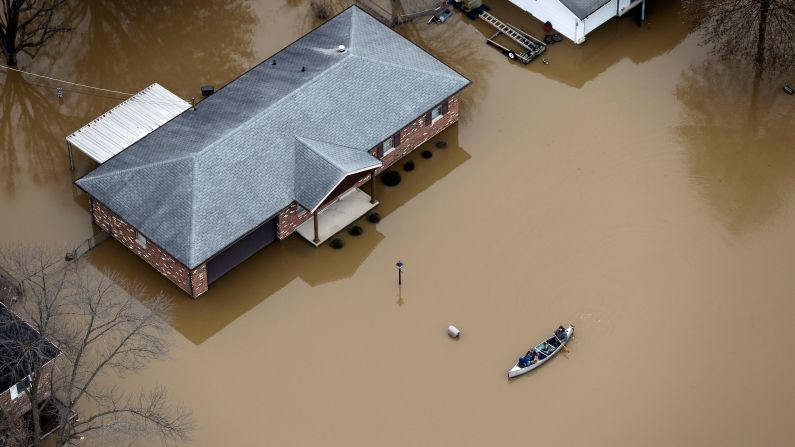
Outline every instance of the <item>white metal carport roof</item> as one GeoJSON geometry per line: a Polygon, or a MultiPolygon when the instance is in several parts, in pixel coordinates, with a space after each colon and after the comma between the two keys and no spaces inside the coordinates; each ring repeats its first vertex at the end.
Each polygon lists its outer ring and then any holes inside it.
{"type": "Polygon", "coordinates": [[[67,142],[77,148],[96,161],[102,163],[122,151],[184,111],[191,107],[191,105],[157,83],[155,83],[134,95],[92,121],[66,138],[67,142]]]}

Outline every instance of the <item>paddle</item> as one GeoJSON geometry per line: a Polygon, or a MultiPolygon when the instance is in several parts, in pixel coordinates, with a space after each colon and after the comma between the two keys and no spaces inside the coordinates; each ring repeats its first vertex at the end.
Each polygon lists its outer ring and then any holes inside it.
{"type": "Polygon", "coordinates": [[[561,345],[566,352],[568,353],[570,352],[569,350],[563,342],[558,338],[556,334],[553,334],[557,341],[561,343],[561,345]]]}

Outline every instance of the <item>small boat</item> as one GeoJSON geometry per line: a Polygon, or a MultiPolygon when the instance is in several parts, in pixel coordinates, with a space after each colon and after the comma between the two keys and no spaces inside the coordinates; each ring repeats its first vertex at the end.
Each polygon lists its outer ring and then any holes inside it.
{"type": "Polygon", "coordinates": [[[571,338],[574,332],[574,325],[570,324],[565,331],[565,335],[562,339],[553,334],[552,336],[531,349],[528,353],[532,351],[535,353],[535,359],[529,364],[524,363],[524,366],[520,366],[521,360],[514,365],[508,372],[508,377],[513,378],[531,371],[539,367],[551,358],[556,355],[571,338]]]}

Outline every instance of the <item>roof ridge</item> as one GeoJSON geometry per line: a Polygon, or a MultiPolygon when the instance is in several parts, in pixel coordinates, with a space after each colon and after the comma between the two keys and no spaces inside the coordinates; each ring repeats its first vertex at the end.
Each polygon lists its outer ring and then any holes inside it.
{"type": "MultiPolygon", "coordinates": [[[[181,161],[186,158],[192,158],[194,154],[188,154],[176,158],[172,158],[149,163],[143,165],[130,167],[105,173],[93,174],[94,171],[91,172],[91,177],[87,176],[79,179],[75,182],[79,184],[87,180],[93,180],[135,171],[147,168],[171,163],[181,161]]],[[[99,169],[104,165],[100,165],[99,169]]]]}
{"type": "Polygon", "coordinates": [[[190,200],[191,198],[190,209],[191,209],[189,223],[190,244],[188,256],[191,264],[193,264],[194,258],[196,231],[195,232],[196,226],[194,224],[196,212],[196,190],[197,192],[196,184],[197,180],[196,169],[196,163],[194,158],[194,163],[191,164],[191,179],[192,177],[190,200]]]}
{"type": "MultiPolygon", "coordinates": [[[[314,149],[307,141],[313,141],[323,143],[322,141],[302,137],[297,135],[294,137],[308,149],[319,157],[329,165],[338,171],[344,173],[340,166],[339,166],[323,154],[314,149]]],[[[298,165],[296,163],[296,169],[298,169],[298,165]]],[[[328,144],[333,144],[332,142],[328,144]]]]}
{"type": "Polygon", "coordinates": [[[374,63],[395,68],[404,69],[406,70],[438,77],[442,77],[447,79],[456,80],[460,79],[460,75],[456,76],[452,74],[433,72],[425,70],[418,69],[412,66],[383,61],[369,57],[358,54],[352,54],[351,57],[362,59],[374,63]]]}

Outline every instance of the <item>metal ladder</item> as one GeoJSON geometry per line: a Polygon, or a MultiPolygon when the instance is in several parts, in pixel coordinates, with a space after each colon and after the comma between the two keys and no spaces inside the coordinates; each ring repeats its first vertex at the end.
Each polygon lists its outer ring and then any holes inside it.
{"type": "Polygon", "coordinates": [[[494,27],[499,31],[518,43],[525,48],[532,51],[538,51],[539,47],[539,44],[531,40],[521,33],[517,31],[512,27],[504,23],[489,13],[484,11],[478,16],[482,19],[494,27]]]}

